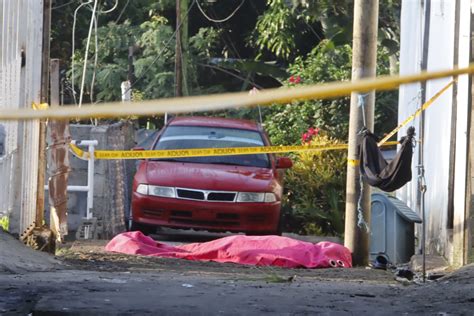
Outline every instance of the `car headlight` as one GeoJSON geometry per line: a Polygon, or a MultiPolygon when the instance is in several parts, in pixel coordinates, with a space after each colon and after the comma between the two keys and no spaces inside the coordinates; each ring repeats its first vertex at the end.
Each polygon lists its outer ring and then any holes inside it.
{"type": "Polygon", "coordinates": [[[175,198],[176,196],[175,189],[174,187],[154,186],[150,185],[149,188],[149,195],[159,196],[162,197],[175,198]]]}
{"type": "Polygon", "coordinates": [[[265,193],[265,202],[269,203],[274,202],[278,201],[277,200],[276,197],[274,193],[265,193]]]}
{"type": "Polygon", "coordinates": [[[136,192],[141,194],[144,195],[148,195],[148,185],[144,184],[139,184],[136,190],[136,192]]]}
{"type": "Polygon", "coordinates": [[[275,202],[276,198],[275,194],[271,193],[264,193],[244,192],[239,192],[237,198],[236,202],[268,202],[266,203],[275,202]]]}
{"type": "Polygon", "coordinates": [[[174,198],[176,197],[175,189],[174,187],[156,186],[152,185],[140,184],[137,188],[136,192],[145,195],[157,196],[161,197],[174,198]]]}

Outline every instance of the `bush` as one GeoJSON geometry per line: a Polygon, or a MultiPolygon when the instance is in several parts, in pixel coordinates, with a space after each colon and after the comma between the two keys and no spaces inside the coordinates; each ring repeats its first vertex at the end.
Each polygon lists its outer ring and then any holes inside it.
{"type": "MultiPolygon", "coordinates": [[[[288,171],[285,179],[287,191],[284,197],[284,205],[283,210],[286,230],[292,231],[300,234],[339,235],[343,233],[344,227],[344,199],[346,172],[346,150],[330,151],[311,151],[298,153],[294,158],[294,167],[288,171]]],[[[307,140],[306,144],[321,146],[342,143],[336,139],[331,137],[327,133],[316,130],[310,131],[303,136],[307,140]]]]}
{"type": "Polygon", "coordinates": [[[9,229],[9,217],[5,216],[4,216],[0,218],[0,229],[1,227],[4,231],[8,231],[9,229]]]}

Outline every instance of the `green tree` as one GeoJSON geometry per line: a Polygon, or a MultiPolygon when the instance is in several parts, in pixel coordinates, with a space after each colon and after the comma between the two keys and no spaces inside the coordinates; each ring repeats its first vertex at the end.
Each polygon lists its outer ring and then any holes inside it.
{"type": "MultiPolygon", "coordinates": [[[[313,1],[303,0],[294,0],[290,1],[280,0],[267,0],[268,9],[259,17],[252,37],[251,42],[259,51],[257,57],[276,58],[291,62],[296,58],[309,52],[323,39],[330,39],[336,46],[350,44],[352,40],[352,22],[353,2],[345,0],[317,0],[313,1]]],[[[381,45],[386,47],[389,56],[397,53],[399,46],[399,18],[401,6],[399,1],[389,0],[381,0],[380,6],[379,31],[378,39],[381,45]]]]}

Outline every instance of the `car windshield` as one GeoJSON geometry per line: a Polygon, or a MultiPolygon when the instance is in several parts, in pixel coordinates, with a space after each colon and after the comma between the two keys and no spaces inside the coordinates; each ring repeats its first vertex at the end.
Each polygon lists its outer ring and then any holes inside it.
{"type": "MultiPolygon", "coordinates": [[[[159,150],[191,149],[206,148],[252,147],[264,146],[264,142],[260,133],[255,131],[229,128],[194,126],[168,126],[156,144],[154,149],[159,150]]],[[[156,159],[159,160],[167,160],[183,162],[214,164],[222,164],[248,166],[252,166],[265,168],[269,168],[269,157],[265,154],[249,154],[247,155],[223,156],[201,157],[171,158],[173,159],[156,159]]]]}

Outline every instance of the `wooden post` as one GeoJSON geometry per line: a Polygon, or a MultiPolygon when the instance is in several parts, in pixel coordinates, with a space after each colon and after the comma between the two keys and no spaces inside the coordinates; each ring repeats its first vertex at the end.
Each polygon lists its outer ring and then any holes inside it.
{"type": "MultiPolygon", "coordinates": [[[[50,120],[51,148],[50,160],[51,176],[48,181],[49,189],[50,213],[50,227],[54,234],[57,242],[62,242],[64,238],[68,233],[67,222],[67,192],[69,165],[69,151],[68,153],[70,139],[69,128],[69,124],[67,120],[50,120]]],[[[51,59],[51,107],[59,107],[60,101],[60,97],[59,88],[60,84],[59,75],[59,68],[60,64],[58,59],[51,59]]]]}
{"type": "MultiPolygon", "coordinates": [[[[37,227],[41,227],[44,221],[45,193],[44,186],[45,182],[46,162],[46,120],[41,120],[39,127],[39,141],[38,164],[37,189],[36,210],[35,223],[37,227]]],[[[42,64],[41,87],[41,103],[48,103],[49,83],[49,72],[50,50],[50,40],[51,18],[51,0],[44,0],[43,25],[43,39],[42,64]]]]}
{"type": "Polygon", "coordinates": [[[183,95],[182,86],[182,56],[181,33],[181,0],[176,0],[176,36],[175,59],[175,97],[179,97],[183,95]]]}
{"type": "Polygon", "coordinates": [[[189,48],[188,41],[188,21],[187,12],[189,8],[188,0],[181,0],[180,10],[181,20],[181,25],[179,35],[180,33],[181,48],[182,70],[182,91],[183,95],[189,95],[188,78],[188,46],[189,48]]]}
{"type": "MultiPolygon", "coordinates": [[[[359,182],[359,148],[360,139],[358,133],[364,125],[369,129],[373,130],[375,94],[373,91],[364,95],[353,91],[351,95],[350,117],[349,128],[349,142],[348,155],[346,205],[345,222],[345,246],[352,251],[354,265],[367,265],[369,254],[369,233],[362,228],[358,226],[358,200],[361,193],[359,182]]],[[[379,0],[356,0],[354,6],[352,80],[370,77],[375,77],[376,71],[377,39],[378,25],[378,14],[379,0]]],[[[370,186],[364,185],[361,205],[365,222],[370,226],[370,186]]]]}

